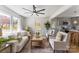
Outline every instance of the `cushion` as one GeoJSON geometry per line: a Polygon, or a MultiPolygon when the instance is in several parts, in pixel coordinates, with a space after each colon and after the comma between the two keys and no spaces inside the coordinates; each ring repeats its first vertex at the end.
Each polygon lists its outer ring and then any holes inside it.
{"type": "Polygon", "coordinates": [[[17,37],[21,36],[21,33],[19,31],[17,34],[17,37]]]}
{"type": "Polygon", "coordinates": [[[12,38],[16,39],[18,37],[15,35],[9,35],[8,38],[12,38]]]}
{"type": "Polygon", "coordinates": [[[24,40],[28,39],[28,36],[23,36],[22,39],[24,40]]]}
{"type": "Polygon", "coordinates": [[[57,41],[62,41],[62,39],[63,35],[59,32],[58,31],[56,38],[57,41]]]}
{"type": "Polygon", "coordinates": [[[17,40],[20,42],[22,39],[21,33],[19,31],[17,34],[17,40]]]}
{"type": "Polygon", "coordinates": [[[21,42],[22,38],[19,37],[17,38],[18,42],[21,42]]]}
{"type": "Polygon", "coordinates": [[[21,32],[22,37],[23,36],[27,36],[27,32],[21,32]]]}
{"type": "Polygon", "coordinates": [[[65,35],[62,35],[61,40],[59,41],[63,41],[65,37],[65,35]]]}
{"type": "Polygon", "coordinates": [[[27,32],[19,32],[18,31],[17,36],[27,36],[27,32]]]}

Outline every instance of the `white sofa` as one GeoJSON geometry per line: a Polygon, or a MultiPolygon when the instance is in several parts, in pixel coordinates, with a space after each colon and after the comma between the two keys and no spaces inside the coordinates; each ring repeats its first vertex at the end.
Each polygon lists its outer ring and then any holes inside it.
{"type": "MultiPolygon", "coordinates": [[[[68,51],[69,47],[69,45],[68,34],[64,32],[58,32],[63,35],[64,35],[63,41],[57,40],[60,38],[56,39],[58,38],[49,38],[49,40],[50,44],[54,51],[55,52],[57,50],[61,50],[68,51]]],[[[57,36],[56,35],[56,37],[57,37],[57,36]]]]}
{"type": "Polygon", "coordinates": [[[11,43],[12,45],[12,51],[13,53],[20,52],[25,45],[27,43],[28,43],[29,40],[27,34],[26,36],[26,32],[18,32],[17,34],[18,36],[17,35],[17,40],[13,40],[8,43],[11,43]],[[19,36],[18,34],[19,33],[19,36]]]}

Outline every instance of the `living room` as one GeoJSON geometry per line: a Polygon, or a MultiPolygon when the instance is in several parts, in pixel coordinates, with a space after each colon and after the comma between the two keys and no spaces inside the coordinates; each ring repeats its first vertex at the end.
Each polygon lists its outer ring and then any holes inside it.
{"type": "Polygon", "coordinates": [[[78,53],[79,51],[79,42],[78,38],[79,32],[79,10],[78,12],[79,6],[75,5],[77,6],[71,5],[0,5],[0,53],[78,53]]]}

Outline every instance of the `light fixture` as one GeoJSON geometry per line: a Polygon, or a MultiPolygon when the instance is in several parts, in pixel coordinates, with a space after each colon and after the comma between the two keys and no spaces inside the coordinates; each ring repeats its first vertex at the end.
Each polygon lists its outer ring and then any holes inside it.
{"type": "Polygon", "coordinates": [[[77,21],[76,20],[72,23],[77,24],[77,21]]]}
{"type": "Polygon", "coordinates": [[[27,8],[21,8],[23,9],[27,11],[29,11],[24,13],[25,14],[26,13],[31,14],[31,16],[35,14],[38,16],[41,14],[42,15],[46,14],[41,12],[46,10],[47,9],[43,9],[37,10],[37,8],[34,4],[33,6],[33,10],[25,9],[27,8]]]}

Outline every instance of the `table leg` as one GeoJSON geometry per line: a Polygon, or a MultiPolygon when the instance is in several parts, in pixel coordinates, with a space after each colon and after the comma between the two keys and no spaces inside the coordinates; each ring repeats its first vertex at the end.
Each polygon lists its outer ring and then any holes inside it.
{"type": "Polygon", "coordinates": [[[12,53],[12,44],[10,44],[10,53],[12,53]]]}

